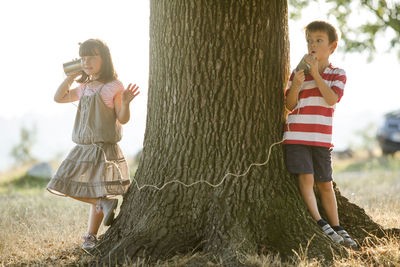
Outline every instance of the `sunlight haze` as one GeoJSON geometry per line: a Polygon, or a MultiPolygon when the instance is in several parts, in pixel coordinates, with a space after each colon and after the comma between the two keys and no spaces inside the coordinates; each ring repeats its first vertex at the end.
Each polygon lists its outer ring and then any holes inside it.
{"type": "MultiPolygon", "coordinates": [[[[0,108],[1,141],[0,158],[0,171],[11,166],[13,162],[9,155],[11,148],[18,143],[20,128],[24,125],[29,129],[36,125],[37,135],[33,155],[40,160],[50,160],[57,155],[63,157],[73,146],[71,136],[76,109],[74,104],[58,104],[53,101],[54,92],[65,77],[61,64],[78,57],[78,43],[91,38],[98,38],[103,40],[109,45],[115,68],[122,83],[126,86],[131,82],[139,85],[141,93],[131,104],[131,121],[124,126],[124,134],[120,145],[126,156],[133,156],[141,149],[145,130],[149,60],[149,2],[144,0],[100,1],[79,1],[75,0],[61,1],[40,0],[34,1],[17,0],[0,2],[0,22],[2,26],[0,48],[2,59],[0,66],[3,99],[0,108]]],[[[333,64],[346,70],[348,78],[343,99],[337,106],[333,133],[334,143],[337,149],[344,149],[358,137],[353,134],[371,122],[378,123],[383,114],[394,109],[400,109],[400,92],[398,85],[399,61],[395,54],[379,52],[373,61],[368,64],[366,54],[346,54],[337,50],[330,59],[333,64]]],[[[303,28],[314,19],[327,19],[322,10],[314,6],[305,11],[301,20],[289,23],[291,66],[292,70],[306,51],[303,28]]],[[[383,36],[380,43],[386,43],[383,36]]]]}

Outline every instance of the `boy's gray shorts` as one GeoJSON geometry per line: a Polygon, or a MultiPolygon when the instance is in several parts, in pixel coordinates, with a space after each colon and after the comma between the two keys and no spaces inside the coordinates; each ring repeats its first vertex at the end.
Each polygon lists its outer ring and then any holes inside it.
{"type": "Polygon", "coordinates": [[[293,174],[314,174],[314,180],[317,182],[327,182],[332,181],[332,165],[331,156],[332,148],[315,146],[292,144],[284,144],[286,164],[288,171],[293,174]]]}

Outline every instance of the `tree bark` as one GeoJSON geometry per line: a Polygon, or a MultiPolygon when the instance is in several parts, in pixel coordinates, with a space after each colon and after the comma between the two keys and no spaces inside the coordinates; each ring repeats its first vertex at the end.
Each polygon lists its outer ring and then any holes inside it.
{"type": "MultiPolygon", "coordinates": [[[[296,178],[286,172],[281,145],[272,146],[268,163],[261,166],[252,166],[246,175],[238,177],[226,173],[244,174],[251,164],[265,162],[271,145],[281,140],[284,122],[283,92],[289,75],[289,53],[287,11],[287,1],[275,0],[173,0],[169,1],[151,0],[150,5],[150,73],[146,132],[141,160],[132,185],[125,196],[119,216],[107,232],[97,248],[97,255],[101,262],[123,263],[136,257],[150,257],[154,259],[164,259],[174,255],[198,250],[220,257],[226,265],[238,265],[241,255],[258,253],[260,249],[277,252],[284,256],[293,255],[293,250],[308,246],[308,256],[332,258],[332,251],[340,250],[321,231],[309,214],[299,194],[296,178]],[[160,190],[146,185],[165,186],[160,190]],[[196,183],[189,187],[172,180],[187,184],[196,183]],[[211,186],[204,181],[219,186],[211,186]]],[[[361,241],[367,234],[357,230],[363,227],[369,231],[380,229],[379,225],[374,223],[357,207],[338,194],[338,202],[343,225],[361,241]],[[341,208],[352,206],[351,214],[341,208]]]]}

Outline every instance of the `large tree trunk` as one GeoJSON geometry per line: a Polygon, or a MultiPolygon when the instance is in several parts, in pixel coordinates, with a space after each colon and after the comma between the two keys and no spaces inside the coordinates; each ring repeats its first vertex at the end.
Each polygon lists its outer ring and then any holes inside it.
{"type": "MultiPolygon", "coordinates": [[[[153,0],[151,4],[150,31],[150,75],[147,125],[142,157],[133,183],[125,197],[118,219],[107,232],[98,247],[98,253],[104,262],[113,261],[123,262],[127,257],[148,256],[155,260],[198,249],[223,258],[225,264],[234,264],[241,253],[257,253],[261,249],[277,251],[284,256],[292,255],[292,251],[308,245],[308,256],[330,258],[339,248],[326,237],[310,216],[299,194],[295,177],[288,174],[285,168],[281,144],[272,147],[268,164],[253,167],[245,175],[238,177],[226,173],[243,174],[253,162],[266,162],[270,145],[281,140],[284,121],[283,91],[288,77],[289,46],[288,41],[287,2],[280,0],[230,0],[173,0],[169,1],[153,0]],[[148,184],[162,187],[161,191],[148,184]]],[[[380,228],[363,213],[338,194],[338,200],[342,222],[360,242],[367,234],[359,229],[376,230],[380,228]],[[351,215],[346,214],[347,210],[341,207],[352,206],[351,215]]]]}

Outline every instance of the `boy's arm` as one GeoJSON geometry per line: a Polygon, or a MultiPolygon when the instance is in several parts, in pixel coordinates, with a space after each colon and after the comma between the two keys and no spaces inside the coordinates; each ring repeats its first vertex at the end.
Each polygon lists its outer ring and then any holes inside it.
{"type": "Polygon", "coordinates": [[[285,105],[288,110],[291,111],[296,107],[298,100],[299,89],[301,85],[304,81],[305,79],[304,70],[298,70],[294,75],[291,86],[289,87],[287,97],[286,95],[286,100],[285,105]]]}
{"type": "Polygon", "coordinates": [[[335,105],[338,101],[339,97],[332,88],[328,86],[322,78],[319,72],[318,61],[314,56],[310,55],[308,55],[305,60],[310,66],[310,73],[314,79],[315,82],[321,94],[328,105],[331,106],[335,105]]]}
{"type": "Polygon", "coordinates": [[[317,73],[313,75],[313,77],[317,86],[323,97],[327,103],[327,104],[331,106],[335,105],[338,101],[339,97],[334,91],[331,87],[328,86],[322,78],[318,71],[317,73]]]}

